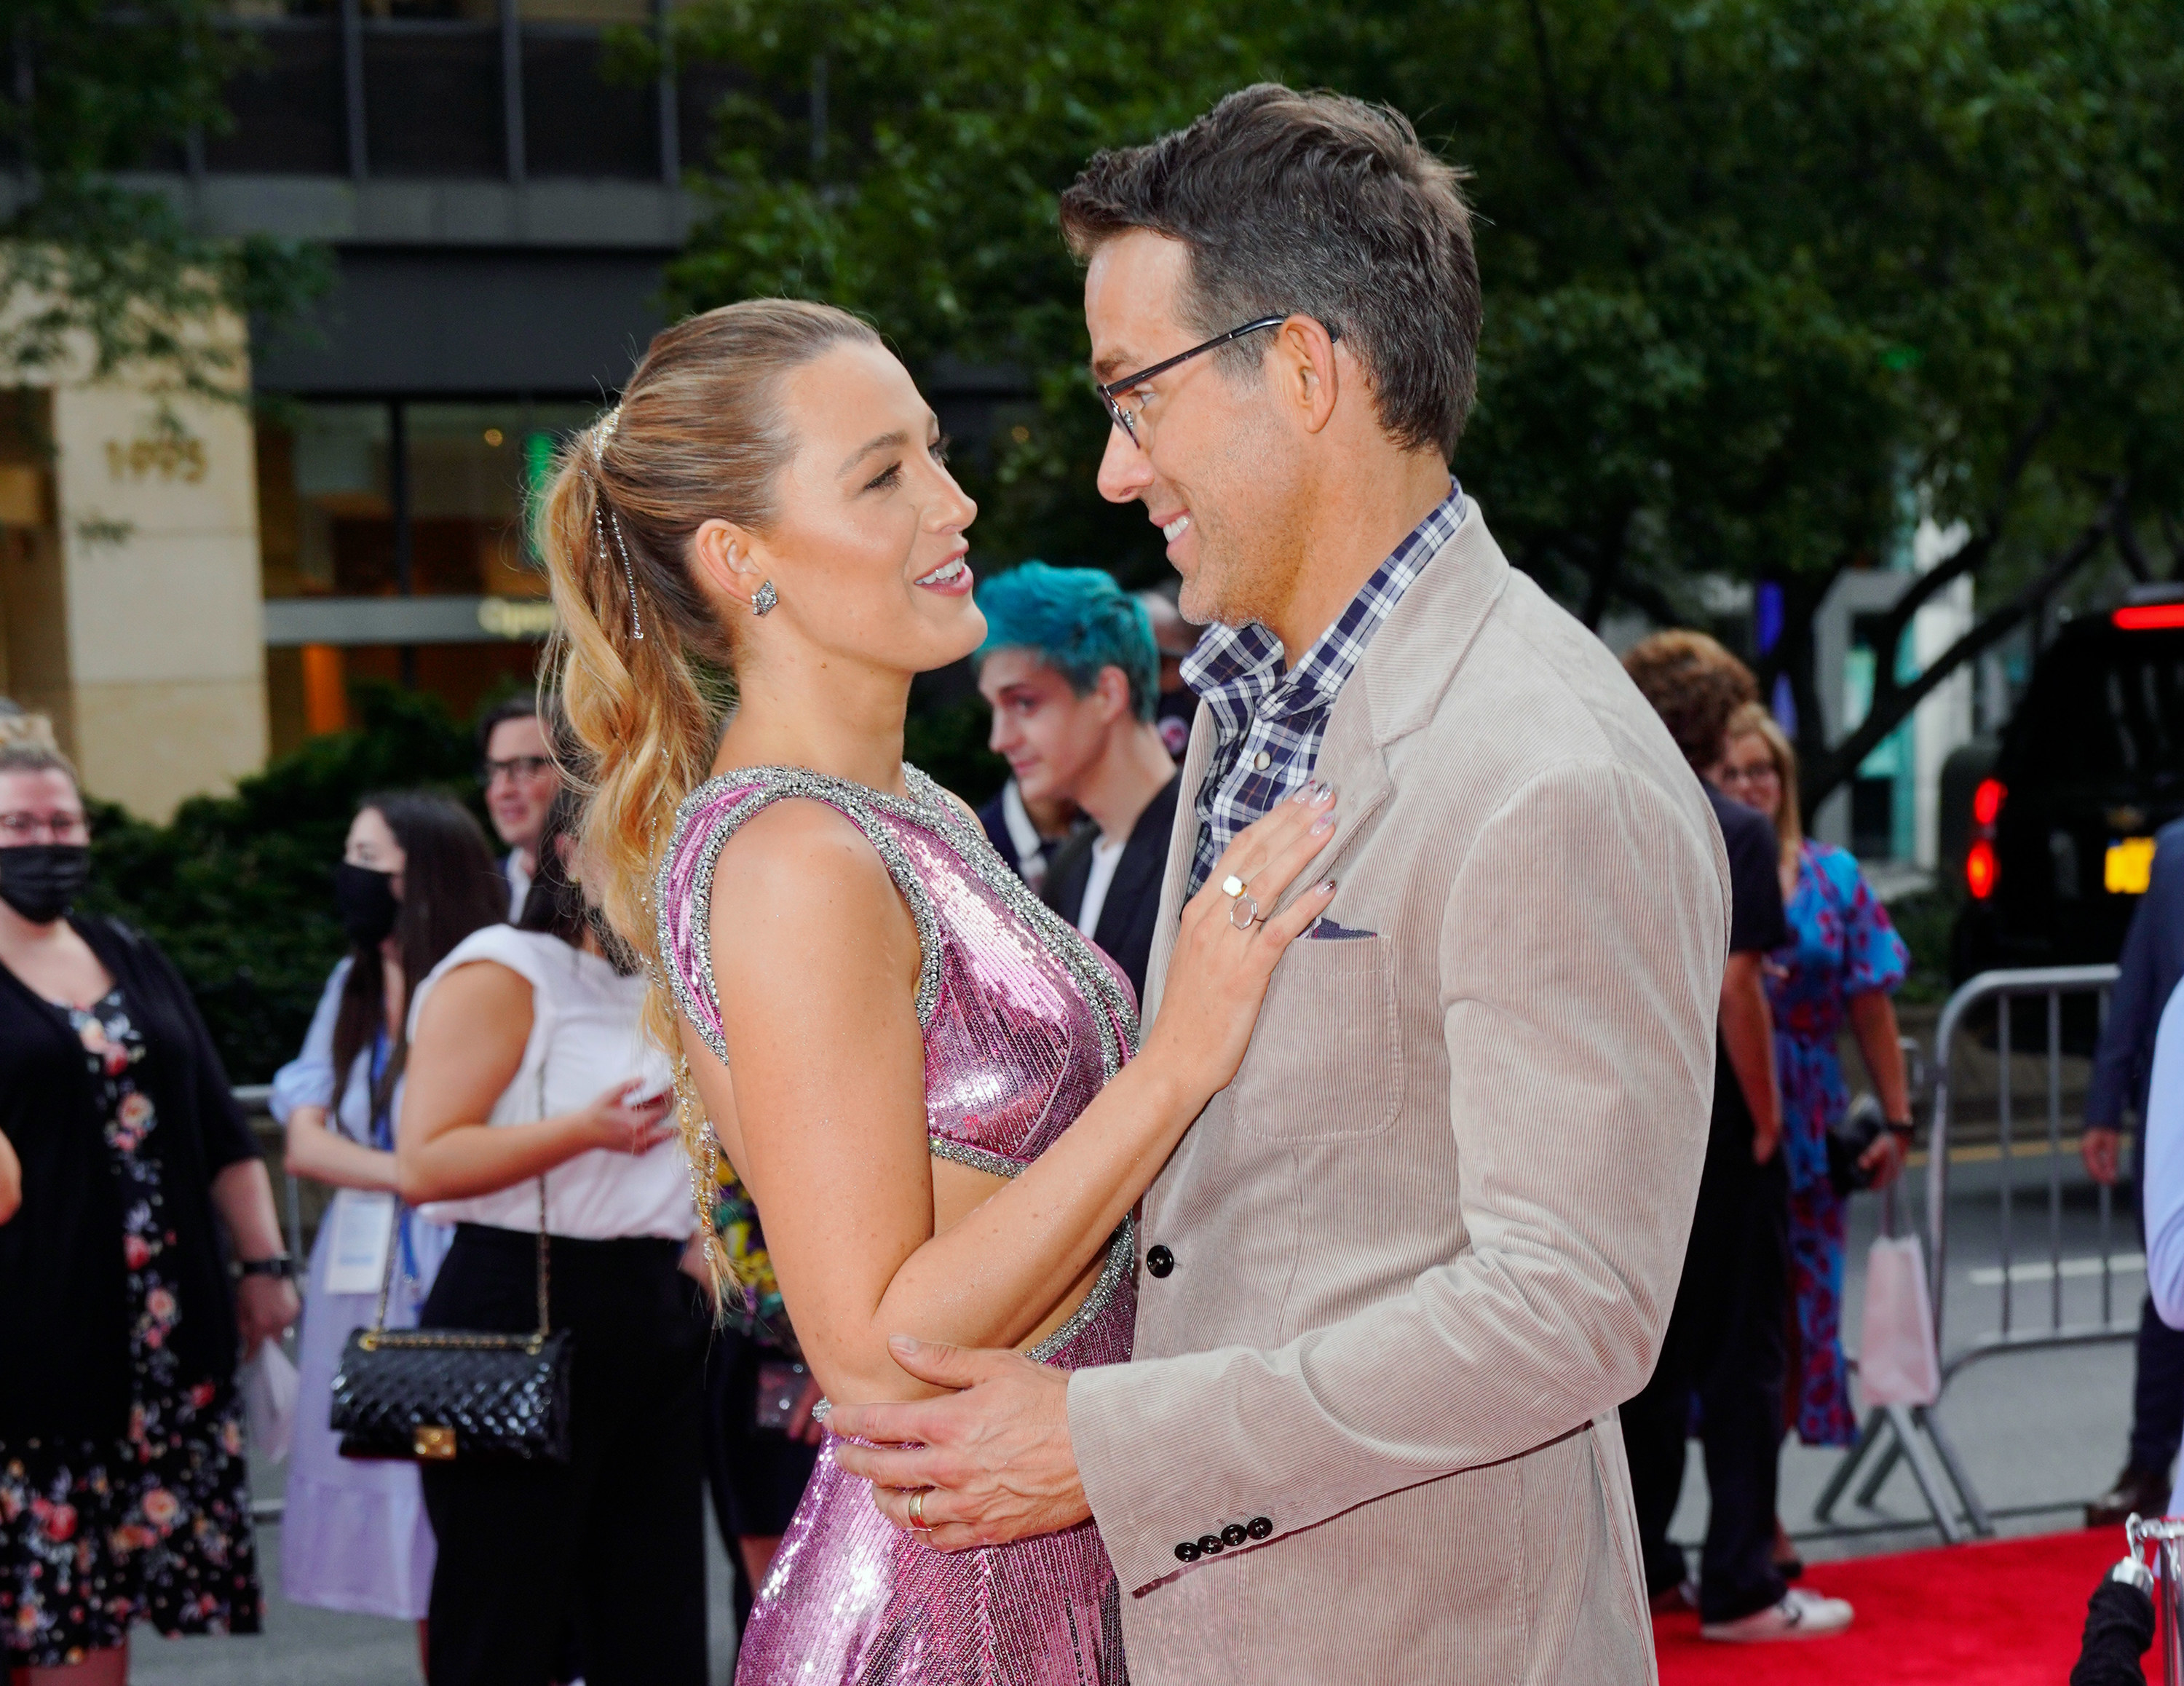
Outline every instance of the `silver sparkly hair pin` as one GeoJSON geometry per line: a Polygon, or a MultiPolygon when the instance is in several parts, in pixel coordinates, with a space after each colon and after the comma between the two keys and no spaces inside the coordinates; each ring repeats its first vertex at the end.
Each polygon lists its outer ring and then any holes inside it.
{"type": "MultiPolygon", "coordinates": [[[[615,551],[619,554],[629,599],[632,640],[644,641],[632,566],[616,512],[607,506],[603,481],[595,476],[594,520],[602,560],[607,559],[607,531],[611,525],[615,551]]],[[[604,470],[604,451],[613,438],[621,420],[621,406],[618,403],[595,424],[589,437],[595,460],[604,470]]]]}

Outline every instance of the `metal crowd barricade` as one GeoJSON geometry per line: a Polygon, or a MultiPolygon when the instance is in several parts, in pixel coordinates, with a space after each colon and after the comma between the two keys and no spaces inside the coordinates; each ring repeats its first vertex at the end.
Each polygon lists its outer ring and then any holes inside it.
{"type": "MultiPolygon", "coordinates": [[[[2126,1522],[2128,1561],[2151,1573],[2164,1686],[2184,1686],[2184,1518],[2145,1518],[2133,1514],[2126,1522]]],[[[2120,1579],[2128,1572],[2135,1583],[2140,1580],[2136,1572],[2120,1563],[2114,1573],[2120,1579]]]]}
{"type": "MultiPolygon", "coordinates": [[[[2112,1189],[2098,1188],[2099,1320],[2068,1323],[2064,1310],[2062,1027],[2064,999],[2091,994],[2103,1021],[2118,967],[2100,965],[1987,971],[1968,981],[1947,1002],[1936,1030],[1933,1061],[1932,1116],[1925,1184],[1930,1291],[1942,1392],[1965,1368],[2003,1354],[2135,1338],[2137,1324],[2136,1294],[2127,1294],[2120,1316],[2116,1294],[2112,1189]],[[1997,1270],[2001,1298],[1999,1327],[1964,1341],[1952,1353],[1947,1339],[1954,1060],[1960,1032],[1973,1009],[1993,1003],[1997,1038],[1997,1270]],[[2018,1102],[2013,1082],[2014,1007],[2030,999],[2042,1004],[2040,1043],[2045,1060],[2042,1128],[2036,1126],[2032,1141],[2045,1147],[2045,1317],[2020,1316],[2017,1278],[2039,1277],[2043,1261],[2023,1256],[2014,1206],[2020,1189],[2014,1163],[2020,1152],[2018,1102]]],[[[1947,1542],[1958,1543],[1965,1533],[1924,1453],[1930,1447],[1973,1533],[1992,1534],[1992,1522],[1943,1428],[1939,1397],[1932,1405],[1869,1410],[1857,1442],[1841,1461],[1815,1505],[1815,1517],[1825,1522],[1859,1472],[1858,1504],[1870,1505],[1900,1459],[1908,1459],[1934,1522],[1947,1542]]]]}
{"type": "MultiPolygon", "coordinates": [[[[299,1271],[306,1255],[303,1246],[300,1193],[297,1178],[284,1169],[280,1177],[283,1185],[283,1225],[288,1252],[298,1263],[299,1271]]],[[[270,1116],[270,1085],[233,1085],[231,1092],[247,1118],[270,1116]]],[[[260,1523],[281,1522],[285,1514],[285,1499],[276,1497],[253,1500],[253,1518],[260,1523]]],[[[297,1285],[300,1293],[307,1285],[304,1276],[299,1276],[297,1285]]]]}

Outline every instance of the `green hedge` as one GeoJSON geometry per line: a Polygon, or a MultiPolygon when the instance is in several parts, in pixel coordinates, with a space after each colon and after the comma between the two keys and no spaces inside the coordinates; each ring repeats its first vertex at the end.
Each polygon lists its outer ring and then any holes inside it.
{"type": "MultiPolygon", "coordinates": [[[[428,695],[363,684],[354,693],[360,729],[316,738],[241,782],[232,796],[192,798],[167,826],[153,826],[111,804],[93,804],[95,876],[86,908],[124,917],[150,934],[173,959],[194,991],[234,1082],[263,1082],[298,1049],[327,973],[346,947],[332,909],[331,873],[359,798],[374,790],[440,787],[485,819],[477,785],[473,732],[428,695]]],[[[975,802],[997,789],[1006,768],[986,750],[984,708],[975,698],[914,715],[906,735],[908,759],[975,802]]]]}

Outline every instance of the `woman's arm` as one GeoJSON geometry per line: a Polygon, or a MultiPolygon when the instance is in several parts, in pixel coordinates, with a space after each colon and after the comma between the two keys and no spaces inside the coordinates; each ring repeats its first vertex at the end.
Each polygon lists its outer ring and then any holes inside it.
{"type": "Polygon", "coordinates": [[[485,1121],[518,1071],[533,1023],[532,988],[520,974],[493,961],[478,961],[459,966],[438,981],[421,1010],[408,1057],[395,1154],[397,1188],[411,1205],[489,1194],[537,1177],[593,1148],[644,1154],[673,1132],[663,1122],[670,1096],[632,1105],[642,1080],[627,1079],[578,1110],[528,1123],[493,1127],[485,1121]]]}
{"type": "MultiPolygon", "coordinates": [[[[937,1173],[928,1148],[923,1039],[913,1004],[920,950],[913,921],[863,833],[820,804],[789,801],[755,816],[722,854],[713,902],[712,954],[731,1063],[726,1070],[686,1027],[684,1040],[710,1117],[733,1120],[723,1139],[764,1216],[768,1244],[806,1355],[831,1397],[861,1401],[921,1397],[936,1390],[898,1368],[886,1346],[892,1333],[974,1346],[1016,1345],[1039,1327],[1082,1277],[1199,1112],[1240,1064],[1272,968],[1284,945],[1325,909],[1332,886],[1314,887],[1279,916],[1245,933],[1228,924],[1229,900],[1208,888],[1185,910],[1162,1009],[1145,1047],[1034,1165],[935,1233],[935,1177],[967,1174],[951,1165],[937,1173]]],[[[1324,846],[1327,800],[1285,804],[1239,838],[1211,876],[1240,872],[1267,908],[1324,846]]]]}
{"type": "Polygon", "coordinates": [[[328,1109],[317,1105],[296,1105],[290,1112],[285,1127],[286,1166],[288,1172],[334,1186],[372,1190],[387,1190],[395,1188],[398,1177],[393,1152],[368,1148],[328,1127],[328,1109]]]}
{"type": "MultiPolygon", "coordinates": [[[[1880,1102],[1885,1119],[1892,1123],[1910,1121],[1910,1106],[1907,1077],[1893,1003],[1886,991],[1876,989],[1851,996],[1847,1004],[1848,1013],[1864,1060],[1880,1102]]],[[[1893,1131],[1884,1133],[1861,1157],[1860,1166],[1873,1174],[1875,1188],[1887,1188],[1901,1170],[1908,1147],[1893,1131]]]]}
{"type": "Polygon", "coordinates": [[[20,1162],[5,1132],[0,1132],[0,1224],[6,1224],[14,1215],[21,1205],[21,1174],[20,1162]]]}
{"type": "MultiPolygon", "coordinates": [[[[210,1184],[211,1199],[230,1237],[235,1258],[247,1263],[282,1255],[287,1249],[274,1203],[269,1176],[263,1161],[254,1157],[228,1164],[214,1175],[210,1184]]],[[[256,1274],[245,1274],[237,1288],[237,1314],[244,1360],[253,1357],[264,1340],[275,1337],[297,1320],[301,1304],[292,1282],[256,1274]]]]}

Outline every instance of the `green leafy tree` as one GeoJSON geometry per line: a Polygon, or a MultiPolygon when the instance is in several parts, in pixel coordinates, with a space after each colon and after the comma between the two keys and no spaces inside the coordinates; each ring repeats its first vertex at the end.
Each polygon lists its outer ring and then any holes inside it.
{"type": "Polygon", "coordinates": [[[771,292],[827,298],[868,313],[928,375],[954,360],[1012,370],[1025,399],[974,469],[984,549],[1105,564],[1134,580],[1159,566],[1143,522],[1100,506],[1091,480],[1106,428],[1087,389],[1077,278],[1055,231],[1054,197],[1094,149],[1145,139],[1262,75],[1390,101],[1473,178],[1488,309],[1479,409],[1456,465],[1513,557],[1594,625],[1619,604],[1669,622],[1696,616],[1702,576],[1779,582],[1791,611],[1762,679],[1786,674],[1798,701],[1808,808],[1836,787],[1932,687],[2051,601],[2117,566],[2142,577],[2184,571],[2176,520],[2184,450],[2184,11],[2163,0],[1448,0],[1401,5],[915,3],[838,13],[780,0],[713,0],[678,14],[681,49],[731,58],[749,80],[725,106],[705,180],[715,210],[671,278],[690,306],[771,292]],[[1980,616],[1970,632],[1908,682],[1882,661],[1866,721],[1839,744],[1821,737],[1811,612],[1842,571],[1885,562],[1922,514],[1963,535],[1953,553],[1912,586],[1879,635],[1892,649],[1915,609],[1958,577],[1974,580],[1980,616]]]}
{"type": "Polygon", "coordinates": [[[220,318],[282,320],[323,287],[329,270],[317,248],[259,236],[231,241],[198,233],[164,194],[124,185],[116,175],[178,156],[194,137],[228,126],[224,89],[256,51],[247,34],[223,26],[220,0],[147,0],[123,9],[92,0],[7,0],[3,18],[12,97],[0,100],[0,142],[15,174],[0,201],[0,362],[19,376],[65,370],[103,379],[125,371],[161,390],[240,399],[241,346],[220,331],[220,318]]]}

